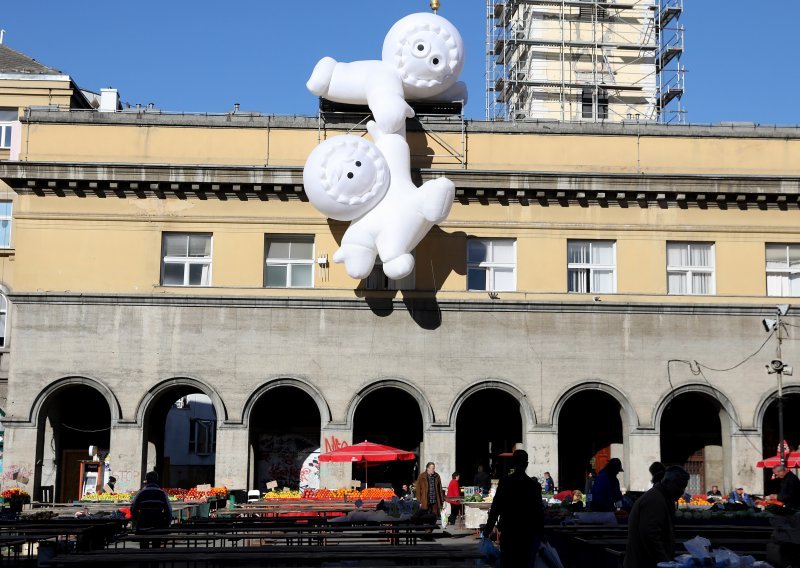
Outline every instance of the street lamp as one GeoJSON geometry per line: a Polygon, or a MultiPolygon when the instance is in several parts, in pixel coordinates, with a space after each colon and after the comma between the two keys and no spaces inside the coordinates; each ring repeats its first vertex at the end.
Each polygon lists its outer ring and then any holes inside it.
{"type": "Polygon", "coordinates": [[[777,396],[778,412],[779,459],[782,466],[786,466],[784,442],[784,422],[783,417],[782,380],[784,374],[788,375],[792,375],[792,368],[784,363],[781,358],[782,354],[781,350],[782,344],[782,330],[781,317],[786,315],[790,307],[790,304],[779,304],[777,307],[777,315],[775,320],[766,318],[762,319],[762,324],[767,332],[776,331],[777,336],[776,357],[766,367],[769,374],[777,374],[778,384],[778,392],[777,396]]]}

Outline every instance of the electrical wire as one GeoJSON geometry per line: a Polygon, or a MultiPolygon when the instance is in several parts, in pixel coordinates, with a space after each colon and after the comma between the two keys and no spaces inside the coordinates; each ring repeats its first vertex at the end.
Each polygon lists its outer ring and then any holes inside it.
{"type": "Polygon", "coordinates": [[[82,429],[70,426],[65,424],[61,424],[62,427],[75,431],[85,433],[95,433],[107,431],[110,431],[110,426],[106,428],[103,428],[94,430],[82,429]]]}
{"type": "Polygon", "coordinates": [[[733,366],[729,368],[723,369],[718,369],[704,365],[696,361],[694,361],[698,368],[703,368],[711,371],[720,372],[727,372],[735,369],[742,365],[757,355],[766,345],[772,337],[776,332],[776,330],[772,330],[765,340],[757,350],[753,353],[740,362],[733,366]]]}

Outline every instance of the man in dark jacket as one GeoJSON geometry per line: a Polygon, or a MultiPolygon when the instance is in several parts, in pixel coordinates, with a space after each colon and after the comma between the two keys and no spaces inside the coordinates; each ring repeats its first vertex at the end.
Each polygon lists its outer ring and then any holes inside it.
{"type": "Polygon", "coordinates": [[[623,471],[621,461],[617,458],[612,458],[599,473],[593,485],[591,493],[590,507],[592,511],[605,512],[613,512],[616,508],[615,503],[621,502],[622,498],[619,481],[616,476],[623,471]]]}
{"type": "Polygon", "coordinates": [[[528,454],[523,450],[515,450],[512,456],[513,473],[500,481],[493,500],[483,534],[488,537],[497,523],[500,534],[501,562],[503,566],[514,567],[529,567],[543,535],[543,510],[541,485],[525,473],[528,463],[528,454]]]}
{"type": "Polygon", "coordinates": [[[773,468],[773,473],[776,478],[781,479],[781,486],[780,491],[777,495],[777,499],[784,503],[784,505],[796,509],[800,509],[800,481],[796,475],[784,466],[779,465],[773,468]]]}
{"type": "MultiPolygon", "coordinates": [[[[157,472],[151,471],[146,474],[146,484],[135,496],[131,504],[131,515],[138,535],[153,529],[168,528],[172,520],[172,511],[168,496],[161,488],[158,483],[159,479],[157,472]]],[[[149,548],[151,543],[154,548],[165,545],[161,539],[140,540],[140,548],[149,548]]]]}
{"type": "Polygon", "coordinates": [[[671,466],[666,469],[663,479],[636,501],[631,511],[628,522],[628,537],[623,568],[655,568],[659,562],[674,560],[674,539],[673,518],[676,502],[684,492],[689,480],[689,474],[680,466],[671,466]]]}

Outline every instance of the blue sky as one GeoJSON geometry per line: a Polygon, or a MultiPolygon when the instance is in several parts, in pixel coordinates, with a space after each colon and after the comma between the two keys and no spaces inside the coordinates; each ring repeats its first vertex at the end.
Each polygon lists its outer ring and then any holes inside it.
{"type": "MultiPolygon", "coordinates": [[[[409,13],[429,10],[428,0],[244,0],[235,2],[174,0],[79,4],[49,0],[3,0],[0,27],[6,30],[5,44],[71,75],[81,87],[95,91],[108,86],[119,88],[123,101],[146,104],[151,102],[163,110],[193,112],[226,112],[238,101],[242,110],[274,114],[316,114],[317,100],[305,90],[305,82],[316,61],[327,54],[341,61],[379,58],[384,34],[394,21],[409,13]]],[[[800,14],[800,3],[793,0],[685,0],[686,53],[683,61],[687,68],[685,105],[690,122],[750,121],[763,124],[800,124],[800,66],[797,61],[798,42],[792,41],[800,14]]],[[[467,63],[461,77],[471,88],[467,117],[482,119],[485,105],[485,0],[443,0],[441,13],[458,27],[467,43],[467,63]]]]}

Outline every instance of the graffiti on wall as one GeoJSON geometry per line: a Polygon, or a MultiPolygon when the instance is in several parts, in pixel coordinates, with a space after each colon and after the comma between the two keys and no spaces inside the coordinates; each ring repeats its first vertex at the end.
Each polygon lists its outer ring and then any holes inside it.
{"type": "Polygon", "coordinates": [[[318,443],[297,435],[279,435],[261,434],[258,438],[258,444],[256,460],[256,486],[262,491],[266,490],[266,484],[271,481],[277,481],[279,487],[300,488],[319,488],[319,465],[318,458],[320,449],[318,443]]]}
{"type": "Polygon", "coordinates": [[[33,471],[29,466],[12,464],[13,465],[6,465],[2,473],[2,488],[26,486],[33,480],[33,471]]]}
{"type": "Polygon", "coordinates": [[[325,453],[327,453],[348,446],[348,443],[339,439],[335,436],[326,436],[324,439],[324,443],[325,453]]]}

